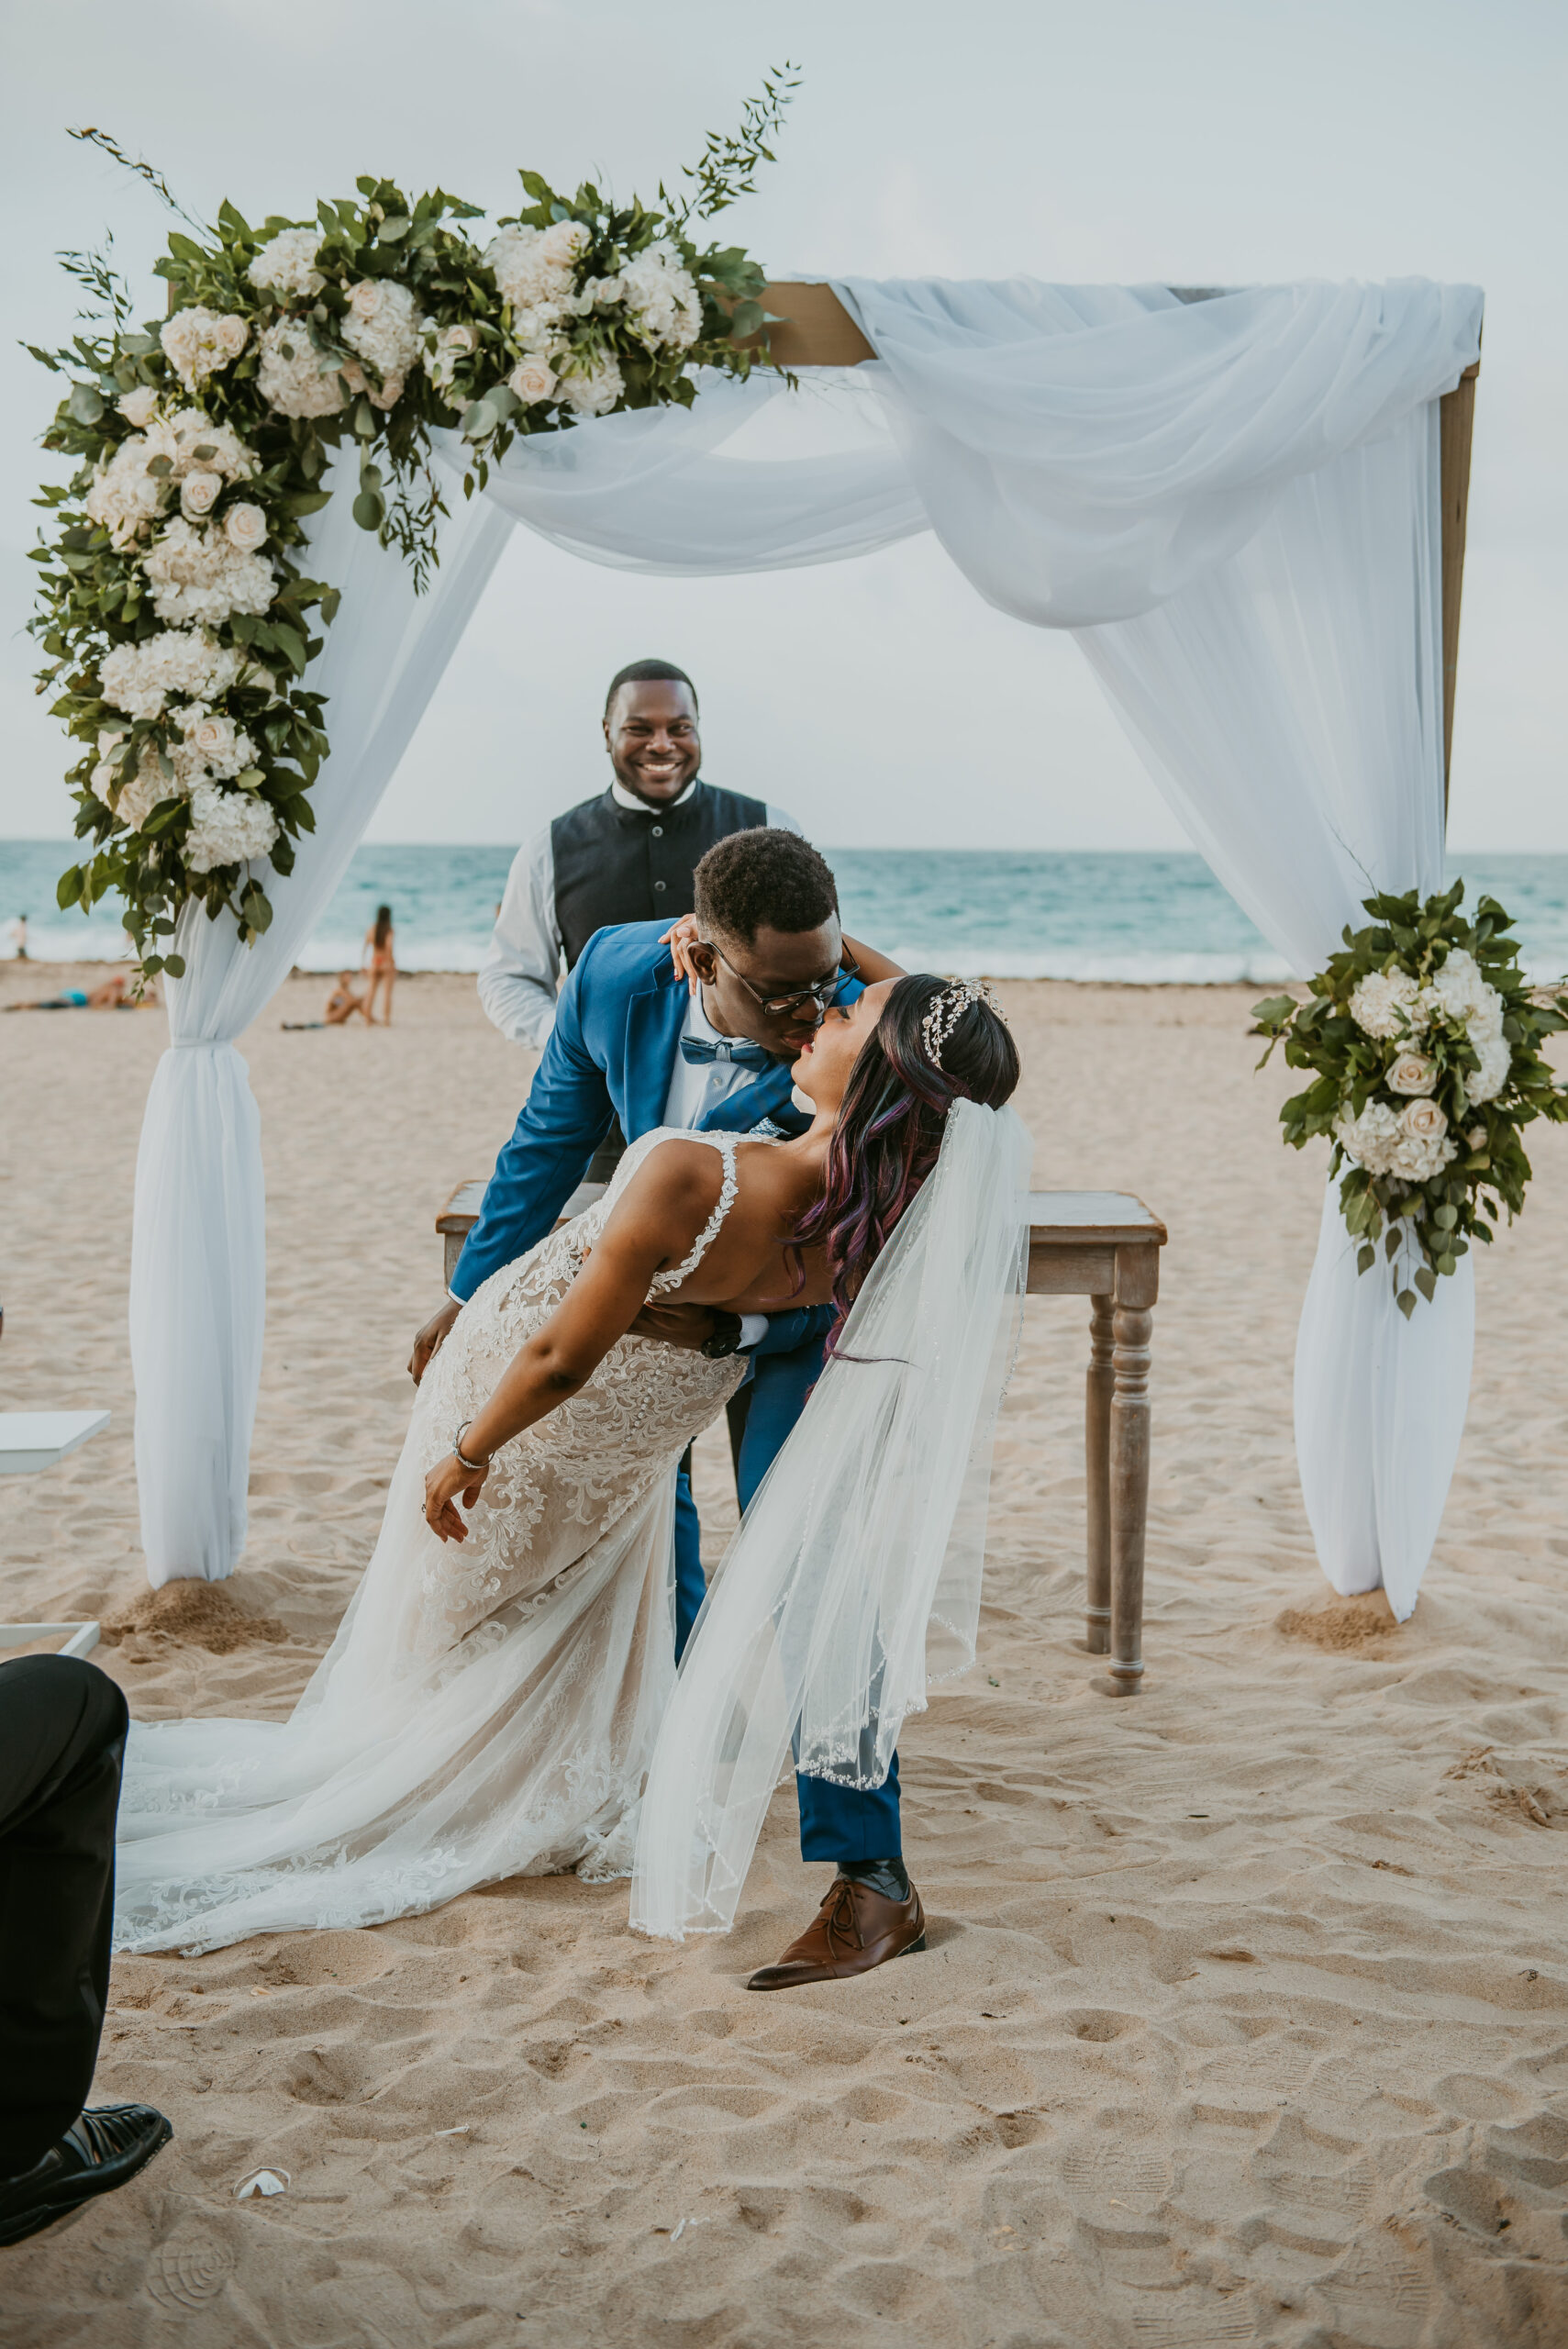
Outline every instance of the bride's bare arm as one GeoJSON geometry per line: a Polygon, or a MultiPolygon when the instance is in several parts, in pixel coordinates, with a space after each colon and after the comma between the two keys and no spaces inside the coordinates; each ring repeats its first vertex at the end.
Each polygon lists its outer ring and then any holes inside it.
{"type": "Polygon", "coordinates": [[[499,1447],[581,1389],[642,1308],[656,1272],[687,1255],[717,1201],[723,1164],[711,1147],[696,1143],[658,1147],[633,1178],[556,1311],[516,1354],[485,1404],[468,1424],[462,1444],[466,1457],[483,1464],[477,1472],[466,1470],[450,1453],[426,1477],[427,1520],[441,1539],[463,1540],[468,1530],[453,1501],[458,1491],[472,1508],[483,1486],[490,1457],[499,1447]]]}

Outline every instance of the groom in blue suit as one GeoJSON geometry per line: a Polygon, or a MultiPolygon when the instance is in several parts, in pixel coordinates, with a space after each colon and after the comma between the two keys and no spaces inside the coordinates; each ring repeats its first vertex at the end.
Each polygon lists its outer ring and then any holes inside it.
{"type": "MultiPolygon", "coordinates": [[[[411,1365],[417,1379],[478,1286],[550,1232],[615,1119],[629,1143],[658,1126],[798,1135],[810,1121],[795,1108],[789,1068],[831,1004],[896,967],[842,938],[833,874],[820,855],[795,834],[761,827],[732,835],[708,851],[696,870],[696,904],[705,941],[690,951],[702,985],[695,996],[676,971],[660,921],[632,923],[595,933],[564,985],[550,1038],[512,1136],[503,1150],[451,1280],[451,1301],[419,1332],[411,1365]]],[[[752,1986],[767,1989],[861,1971],[917,1943],[924,1920],[902,1865],[896,1756],[884,1787],[864,1790],[797,1776],[803,1857],[835,1862],[840,1874],[823,1912],[837,1903],[822,1953],[762,1970],[752,1986]]],[[[648,1327],[678,1314],[709,1353],[748,1352],[753,1392],[736,1473],[743,1509],[792,1429],[820,1371],[830,1307],[744,1318],[700,1307],[651,1308],[648,1327]]],[[[677,1655],[684,1645],[704,1594],[696,1512],[684,1472],[678,1481],[676,1524],[677,1655]]]]}

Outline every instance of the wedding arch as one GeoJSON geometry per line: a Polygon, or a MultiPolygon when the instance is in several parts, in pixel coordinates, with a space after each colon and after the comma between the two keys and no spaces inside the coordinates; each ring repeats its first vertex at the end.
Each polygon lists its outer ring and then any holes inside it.
{"type": "MultiPolygon", "coordinates": [[[[655,574],[740,573],[848,559],[930,529],[982,596],[1018,619],[1073,635],[1153,779],[1220,880],[1296,972],[1318,969],[1366,893],[1440,889],[1481,292],[1419,280],[1211,288],[940,280],[771,282],[741,250],[694,244],[692,224],[738,192],[784,97],[773,87],[741,142],[711,142],[692,203],[617,208],[590,186],[566,201],[526,173],[530,206],[478,250],[465,235],[473,207],[362,180],[358,200],[255,230],[227,204],[215,231],[169,240],[170,317],[138,332],[117,289],[106,330],[44,358],[72,383],[46,442],[82,460],[58,507],[39,631],[64,687],[56,707],[88,748],[73,777],[92,855],[61,883],[62,903],[120,888],[145,957],[165,970],[171,1039],[150,1089],[137,1173],[129,1313],[141,1525],[150,1580],[227,1576],[241,1553],[264,1318],[264,1210],[258,1111],[235,1042],[281,982],[339,882],[514,526],[594,562],[655,574]]],[[[1467,1408],[1473,1319],[1472,1260],[1407,1323],[1382,1281],[1362,1281],[1330,1187],[1296,1353],[1296,1436],[1304,1496],[1325,1575],[1342,1592],[1385,1586],[1406,1615],[1437,1533],[1467,1408]]]]}

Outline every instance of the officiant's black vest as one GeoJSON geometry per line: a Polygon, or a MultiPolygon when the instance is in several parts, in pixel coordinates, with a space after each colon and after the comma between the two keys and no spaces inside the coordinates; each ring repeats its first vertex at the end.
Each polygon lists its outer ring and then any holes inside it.
{"type": "Polygon", "coordinates": [[[592,935],[603,927],[655,918],[674,918],[694,910],[693,870],[710,846],[737,831],[767,825],[765,803],[699,782],[689,798],[679,807],[626,809],[607,791],[556,818],[551,826],[555,916],[569,969],[573,967],[592,935]]]}

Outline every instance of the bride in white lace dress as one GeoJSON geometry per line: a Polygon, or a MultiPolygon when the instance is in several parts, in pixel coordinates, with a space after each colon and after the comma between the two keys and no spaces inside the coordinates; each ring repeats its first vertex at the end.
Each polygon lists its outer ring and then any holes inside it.
{"type": "Polygon", "coordinates": [[[852,1297],[887,1235],[885,1208],[859,1265],[832,1261],[832,1245],[795,1247],[789,1236],[823,1194],[844,1085],[893,989],[937,985],[902,979],[871,987],[853,1006],[832,1010],[795,1072],[818,1114],[795,1141],[657,1130],[628,1149],[605,1197],[485,1282],[468,1303],[420,1386],[373,1555],[335,1639],[286,1724],[214,1718],[132,1727],[120,1809],[117,1946],[201,1951],[267,1930],[374,1924],[514,1874],[568,1871],[598,1880],[630,1874],[639,1798],[674,1679],[672,1562],[675,1466],[689,1442],[716,1418],[743,1375],[743,1363],[627,1333],[646,1300],[663,1297],[746,1310],[852,1297]]]}

